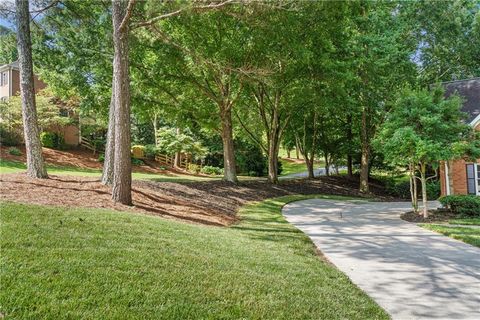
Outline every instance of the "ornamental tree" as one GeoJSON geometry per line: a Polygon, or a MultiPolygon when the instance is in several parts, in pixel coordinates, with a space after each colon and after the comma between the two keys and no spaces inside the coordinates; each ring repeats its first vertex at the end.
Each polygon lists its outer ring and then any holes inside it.
{"type": "Polygon", "coordinates": [[[399,96],[385,122],[376,140],[376,144],[384,152],[385,160],[394,165],[408,167],[411,179],[412,206],[417,212],[416,187],[416,179],[419,179],[422,187],[423,216],[428,218],[428,208],[426,186],[426,181],[436,176],[427,177],[427,167],[431,166],[436,169],[439,161],[452,159],[460,157],[467,146],[473,143],[470,127],[462,121],[464,114],[460,111],[461,99],[457,96],[452,96],[446,99],[442,88],[438,87],[431,91],[426,89],[419,90],[405,89],[399,96]]]}

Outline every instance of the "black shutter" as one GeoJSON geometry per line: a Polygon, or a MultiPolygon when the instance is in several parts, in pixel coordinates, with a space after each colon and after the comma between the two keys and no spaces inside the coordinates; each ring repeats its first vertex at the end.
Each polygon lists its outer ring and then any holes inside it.
{"type": "Polygon", "coordinates": [[[468,164],[466,165],[467,179],[467,190],[468,194],[476,194],[476,181],[474,164],[468,164]]]}

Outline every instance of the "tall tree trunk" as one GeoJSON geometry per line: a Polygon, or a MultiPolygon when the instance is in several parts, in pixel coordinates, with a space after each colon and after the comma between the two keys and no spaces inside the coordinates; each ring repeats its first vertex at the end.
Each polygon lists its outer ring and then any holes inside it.
{"type": "Polygon", "coordinates": [[[114,51],[114,60],[113,65],[115,93],[115,134],[114,169],[112,189],[112,199],[116,202],[128,205],[132,205],[131,186],[132,179],[131,174],[131,150],[130,105],[130,91],[128,61],[128,38],[129,28],[128,23],[123,24],[126,13],[126,0],[112,0],[112,15],[113,29],[114,51]]]}
{"type": "Polygon", "coordinates": [[[351,154],[347,155],[347,173],[349,178],[352,178],[353,176],[353,159],[351,154]]]}
{"type": "Polygon", "coordinates": [[[369,167],[370,147],[370,143],[368,133],[368,123],[367,114],[368,110],[364,107],[362,112],[361,135],[361,164],[360,181],[360,185],[359,190],[363,193],[369,193],[369,167]]]}
{"type": "Polygon", "coordinates": [[[289,158],[290,160],[291,156],[291,151],[289,148],[287,151],[287,158],[289,158]]]}
{"type": "Polygon", "coordinates": [[[352,125],[353,118],[351,114],[350,113],[347,117],[347,132],[346,137],[347,141],[349,144],[347,158],[347,173],[349,178],[353,178],[353,159],[352,154],[353,136],[352,125]]]}
{"type": "Polygon", "coordinates": [[[324,153],[325,165],[325,175],[328,176],[330,175],[330,165],[328,157],[328,154],[326,153],[324,153]]]}
{"type": "Polygon", "coordinates": [[[306,165],[307,165],[308,179],[314,179],[314,156],[313,153],[309,159],[308,160],[307,155],[303,156],[305,157],[306,165]]]}
{"type": "Polygon", "coordinates": [[[418,203],[417,190],[417,186],[415,172],[415,168],[414,164],[410,164],[409,167],[410,188],[411,197],[412,207],[415,213],[419,212],[418,211],[418,203]]]}
{"type": "Polygon", "coordinates": [[[426,165],[423,163],[421,163],[420,168],[421,181],[422,191],[423,212],[423,217],[426,218],[428,217],[428,201],[427,196],[426,177],[426,165]]]}
{"type": "Polygon", "coordinates": [[[277,184],[278,182],[278,157],[280,141],[280,128],[279,117],[276,109],[274,111],[272,116],[273,120],[270,129],[271,132],[267,133],[268,140],[268,149],[269,147],[268,154],[268,179],[270,183],[277,184]]]}
{"type": "Polygon", "coordinates": [[[221,123],[222,129],[221,133],[223,145],[224,165],[224,180],[234,183],[238,182],[236,171],[236,164],[234,150],[233,136],[232,119],[231,108],[227,106],[222,105],[220,107],[221,123]]]}
{"type": "Polygon", "coordinates": [[[34,178],[48,178],[48,177],[42,153],[42,147],[40,139],[40,131],[38,125],[35,96],[34,82],[30,32],[30,23],[29,4],[28,0],[16,0],[17,45],[20,71],[20,87],[22,106],[22,113],[27,161],[27,176],[34,178]]]}
{"type": "Polygon", "coordinates": [[[103,167],[102,178],[102,183],[106,185],[111,185],[113,182],[114,157],[115,143],[115,94],[114,81],[112,81],[112,91],[110,104],[109,109],[109,118],[107,136],[106,146],[105,150],[103,167]]]}
{"type": "MultiPolygon", "coordinates": [[[[178,169],[181,167],[181,153],[180,151],[176,151],[174,157],[174,167],[178,169]]],[[[181,132],[180,128],[177,127],[176,130],[176,134],[179,135],[181,134],[181,132]]]]}
{"type": "Polygon", "coordinates": [[[298,161],[299,157],[299,152],[298,141],[296,141],[295,150],[296,154],[296,158],[298,161]]]}
{"type": "Polygon", "coordinates": [[[158,146],[158,139],[157,135],[158,127],[158,115],[156,111],[154,114],[153,124],[154,132],[154,138],[155,146],[158,146]]]}
{"type": "Polygon", "coordinates": [[[270,183],[277,184],[278,182],[278,154],[279,146],[278,148],[279,142],[277,137],[277,133],[272,133],[273,137],[271,137],[271,140],[269,144],[268,161],[268,179],[270,183]]]}

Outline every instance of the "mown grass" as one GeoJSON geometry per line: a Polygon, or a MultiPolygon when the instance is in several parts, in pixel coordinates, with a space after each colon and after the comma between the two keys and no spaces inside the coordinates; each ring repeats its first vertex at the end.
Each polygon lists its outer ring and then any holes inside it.
{"type": "MultiPolygon", "coordinates": [[[[173,173],[168,175],[151,173],[132,172],[133,179],[150,180],[161,182],[179,182],[202,181],[220,180],[222,177],[218,176],[214,177],[209,177],[190,175],[175,174],[173,173]]],[[[102,170],[74,167],[47,165],[47,170],[49,173],[57,175],[65,175],[100,178],[102,170]]],[[[25,164],[21,162],[8,160],[0,159],[0,174],[17,173],[25,172],[26,168],[25,164]]]]}
{"type": "Polygon", "coordinates": [[[477,247],[480,247],[480,228],[459,227],[455,227],[446,225],[428,224],[422,224],[421,226],[425,228],[442,234],[455,239],[459,240],[477,247]]]}
{"type": "Polygon", "coordinates": [[[280,160],[282,164],[282,171],[280,176],[283,176],[291,174],[299,173],[307,171],[306,163],[302,162],[292,162],[284,159],[280,159],[280,160]]]}
{"type": "Polygon", "coordinates": [[[63,319],[67,318],[100,319],[376,319],[388,319],[387,314],[338,270],[318,257],[309,238],[286,221],[279,212],[285,203],[308,197],[288,196],[245,206],[240,212],[241,222],[229,228],[212,227],[187,224],[144,215],[105,210],[73,209],[4,203],[0,205],[1,255],[1,269],[0,312],[10,319],[63,319]]]}
{"type": "Polygon", "coordinates": [[[480,225],[480,218],[460,218],[456,219],[452,219],[448,221],[449,223],[449,224],[468,225],[480,225]]]}

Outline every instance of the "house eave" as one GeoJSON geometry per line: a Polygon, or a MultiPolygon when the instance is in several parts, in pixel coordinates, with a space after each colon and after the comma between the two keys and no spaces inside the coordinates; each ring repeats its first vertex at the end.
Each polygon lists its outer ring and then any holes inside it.
{"type": "Polygon", "coordinates": [[[473,120],[470,124],[474,129],[479,123],[480,125],[480,114],[478,115],[477,116],[477,117],[473,119],[473,120]]]}

